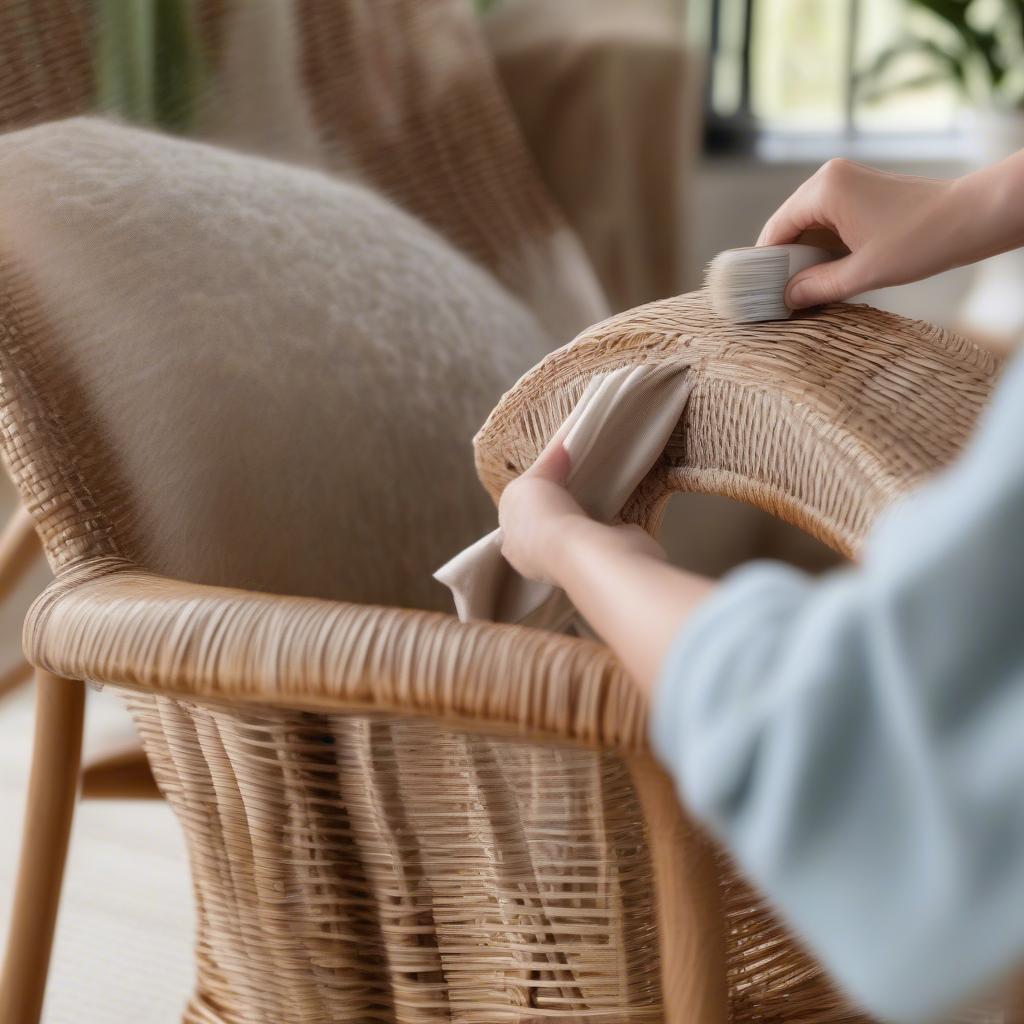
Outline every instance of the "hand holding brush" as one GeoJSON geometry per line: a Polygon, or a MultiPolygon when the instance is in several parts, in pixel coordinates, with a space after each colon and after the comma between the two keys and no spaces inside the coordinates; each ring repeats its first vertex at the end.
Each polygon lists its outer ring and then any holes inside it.
{"type": "Polygon", "coordinates": [[[1024,242],[1024,153],[1018,153],[1005,161],[957,179],[941,180],[880,171],[846,160],[831,160],[816,172],[767,221],[755,246],[723,252],[710,263],[707,278],[712,304],[720,315],[739,322],[788,318],[794,310],[838,301],[871,289],[907,283],[1008,250],[1024,242]],[[809,232],[830,233],[834,243],[808,245],[809,232]]]}

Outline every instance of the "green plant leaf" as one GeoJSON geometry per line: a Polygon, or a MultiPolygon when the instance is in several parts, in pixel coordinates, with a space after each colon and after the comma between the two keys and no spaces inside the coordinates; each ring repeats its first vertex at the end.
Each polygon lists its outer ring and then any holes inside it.
{"type": "Polygon", "coordinates": [[[855,78],[855,85],[859,96],[869,102],[877,101],[886,95],[914,87],[922,87],[921,78],[928,77],[932,82],[951,80],[962,93],[967,94],[968,90],[967,76],[961,54],[949,52],[930,39],[908,36],[883,50],[868,67],[859,72],[855,78]],[[884,74],[902,58],[916,53],[925,55],[941,67],[943,71],[926,72],[909,79],[898,79],[893,82],[885,82],[884,74]],[[917,83],[908,87],[908,81],[917,83]]]}
{"type": "Polygon", "coordinates": [[[965,45],[980,55],[984,61],[993,85],[997,86],[1006,69],[1000,62],[998,54],[998,40],[993,32],[979,30],[972,26],[968,18],[968,10],[971,5],[971,0],[909,0],[916,6],[928,11],[954,29],[965,45]]]}
{"type": "Polygon", "coordinates": [[[127,3],[122,0],[99,0],[96,9],[97,26],[95,51],[97,103],[100,110],[118,114],[126,119],[145,124],[152,123],[154,112],[154,12],[152,0],[139,0],[127,3]]]}
{"type": "Polygon", "coordinates": [[[867,103],[873,103],[887,96],[903,92],[907,92],[937,84],[948,82],[948,76],[940,72],[926,72],[919,75],[899,80],[884,87],[874,90],[865,90],[861,95],[861,99],[867,103]]]}
{"type": "Polygon", "coordinates": [[[874,100],[889,92],[903,88],[901,81],[886,82],[883,77],[900,56],[916,51],[927,54],[966,98],[976,101],[1015,103],[1016,77],[1024,56],[1024,0],[1000,0],[1000,12],[995,20],[979,23],[974,16],[978,11],[975,0],[903,0],[907,7],[925,13],[947,37],[930,38],[927,24],[885,51],[859,76],[858,89],[869,92],[874,100]]]}
{"type": "Polygon", "coordinates": [[[199,44],[192,19],[191,0],[156,0],[155,17],[155,61],[154,76],[155,120],[158,125],[168,130],[183,133],[191,127],[202,90],[203,71],[199,44]]]}

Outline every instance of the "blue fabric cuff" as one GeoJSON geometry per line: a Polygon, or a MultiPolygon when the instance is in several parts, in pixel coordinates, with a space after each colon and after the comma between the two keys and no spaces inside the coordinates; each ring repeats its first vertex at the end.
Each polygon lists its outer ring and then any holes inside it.
{"type": "Polygon", "coordinates": [[[736,697],[734,688],[757,684],[756,680],[740,670],[766,639],[770,642],[781,623],[815,583],[803,572],[779,562],[757,561],[743,565],[724,576],[712,594],[687,618],[672,643],[663,662],[652,694],[649,734],[655,755],[679,778],[687,742],[688,723],[704,716],[693,711],[717,700],[728,683],[731,699],[736,697]],[[731,679],[722,678],[723,665],[732,664],[731,679]]]}

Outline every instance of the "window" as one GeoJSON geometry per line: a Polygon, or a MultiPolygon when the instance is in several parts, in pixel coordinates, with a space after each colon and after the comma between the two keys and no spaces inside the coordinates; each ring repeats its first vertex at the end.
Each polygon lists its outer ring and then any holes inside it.
{"type": "Polygon", "coordinates": [[[918,81],[916,88],[871,95],[858,84],[858,73],[872,64],[883,51],[906,36],[936,29],[929,12],[903,0],[705,0],[707,38],[709,55],[707,148],[719,151],[749,147],[756,138],[768,135],[810,138],[816,136],[855,138],[867,134],[948,133],[954,128],[959,99],[954,83],[936,74],[926,55],[909,53],[899,58],[901,79],[918,81]]]}

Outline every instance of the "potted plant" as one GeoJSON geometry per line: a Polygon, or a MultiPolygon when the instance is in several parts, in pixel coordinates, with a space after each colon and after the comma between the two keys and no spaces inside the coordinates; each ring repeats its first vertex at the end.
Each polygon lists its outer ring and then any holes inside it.
{"type": "Polygon", "coordinates": [[[870,101],[903,90],[919,88],[941,81],[952,82],[974,115],[980,135],[999,152],[985,153],[985,158],[997,158],[1024,146],[1024,0],[902,0],[910,12],[919,15],[900,39],[879,53],[857,79],[861,98],[870,101]]]}
{"type": "MultiPolygon", "coordinates": [[[[894,92],[925,87],[942,81],[953,83],[968,108],[967,131],[972,140],[973,158],[979,163],[993,163],[1024,147],[1024,0],[903,0],[912,18],[908,32],[883,51],[858,75],[858,90],[863,100],[879,99],[894,92]]],[[[1024,334],[1024,253],[1017,251],[985,262],[979,268],[960,313],[960,329],[1008,344],[1024,334]]]]}

